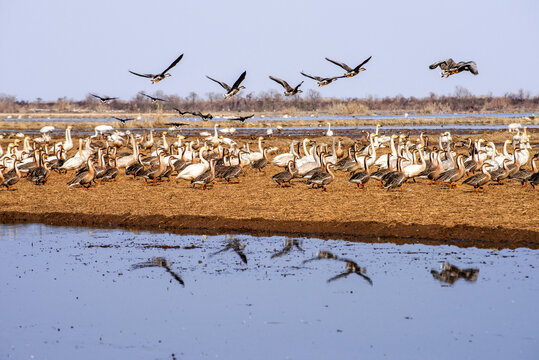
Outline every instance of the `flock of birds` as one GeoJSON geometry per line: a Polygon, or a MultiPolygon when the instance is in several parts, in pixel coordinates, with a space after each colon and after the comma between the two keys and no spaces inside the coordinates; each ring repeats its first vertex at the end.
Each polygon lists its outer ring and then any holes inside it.
{"type": "MultiPolygon", "coordinates": [[[[301,71],[301,75],[316,81],[318,86],[326,86],[342,78],[351,78],[366,70],[364,66],[371,60],[372,55],[353,68],[342,62],[326,58],[325,59],[346,71],[343,75],[326,77],[311,75],[301,71]]],[[[475,61],[461,62],[456,63],[453,59],[450,58],[433,63],[429,66],[430,70],[438,67],[442,70],[441,76],[446,78],[450,76],[464,71],[468,71],[475,75],[479,74],[475,61]]],[[[240,84],[246,79],[247,72],[244,71],[231,86],[225,82],[206,76],[210,80],[220,85],[226,91],[223,95],[225,100],[229,100],[246,87],[240,84]]],[[[181,54],[163,71],[157,74],[149,73],[140,73],[129,70],[130,74],[149,79],[153,85],[171,76],[169,71],[177,65],[185,54],[181,54]]],[[[303,92],[300,88],[304,81],[293,87],[286,81],[280,78],[273,76],[268,77],[283,87],[285,96],[293,96],[303,92]]],[[[195,112],[185,112],[178,109],[174,108],[181,116],[190,115],[201,118],[201,120],[205,121],[213,119],[213,115],[209,114],[203,114],[199,111],[195,112]]],[[[98,99],[104,104],[106,104],[118,99],[118,97],[101,96],[91,93],[89,94],[98,99]]],[[[141,95],[148,98],[154,104],[166,102],[166,100],[161,98],[143,93],[141,95]]],[[[124,123],[134,118],[114,118],[124,123]]],[[[239,118],[228,119],[233,120],[245,121],[245,119],[239,118]]]]}
{"type": "Polygon", "coordinates": [[[152,131],[146,136],[117,130],[107,134],[96,131],[95,135],[78,139],[78,149],[72,157],[66,156],[74,146],[70,126],[65,130],[65,140],[53,144],[27,136],[9,143],[6,152],[0,147],[0,184],[11,191],[22,177],[38,185],[45,184],[53,171],[62,172],[75,171],[67,185],[88,188],[93,184],[117,179],[121,169],[124,174],[153,185],[173,178],[188,181],[194,187],[209,189],[218,181],[240,183],[241,177],[250,168],[260,173],[270,164],[284,169],[270,178],[280,187],[288,187],[295,181],[305,182],[310,187],[325,190],[335,180],[337,171],[348,173],[348,181],[361,189],[372,179],[385,189],[403,189],[403,185],[408,181],[422,178],[452,188],[460,186],[459,181],[474,188],[478,193],[489,181],[501,184],[507,179],[519,181],[526,187],[529,183],[534,189],[539,183],[539,175],[536,162],[539,157],[537,152],[532,156],[529,132],[518,124],[509,125],[509,136],[500,150],[492,143],[480,138],[454,142],[450,132],[441,133],[436,144],[422,132],[415,140],[404,134],[385,135],[379,132],[380,125],[371,133],[366,133],[367,144],[355,143],[346,150],[336,139],[329,124],[327,135],[331,145],[306,138],[301,141],[291,140],[288,151],[270,157],[279,148],[263,146],[263,137],[258,137],[258,146],[253,148],[248,142],[241,144],[218,133],[219,124],[215,124],[213,133],[188,140],[180,134],[171,142],[166,131],[156,140],[152,131]],[[531,162],[531,169],[526,168],[531,162]]]}

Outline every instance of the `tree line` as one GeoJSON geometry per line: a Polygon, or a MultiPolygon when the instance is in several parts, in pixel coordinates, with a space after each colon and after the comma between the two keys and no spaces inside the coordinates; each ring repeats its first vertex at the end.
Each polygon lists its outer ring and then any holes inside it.
{"type": "Polygon", "coordinates": [[[39,98],[33,101],[18,100],[13,96],[0,94],[0,113],[38,113],[42,112],[59,113],[108,112],[145,113],[157,111],[174,111],[173,108],[178,108],[184,111],[199,111],[219,114],[235,112],[252,113],[275,113],[296,115],[316,112],[337,115],[366,115],[378,113],[419,113],[424,114],[478,112],[536,112],[539,108],[539,96],[531,96],[529,92],[521,90],[516,93],[508,93],[503,96],[474,96],[465,88],[457,87],[452,95],[437,95],[433,92],[425,98],[398,96],[381,98],[372,96],[365,98],[324,98],[315,90],[309,90],[302,96],[284,97],[281,93],[274,90],[257,93],[249,93],[237,96],[227,101],[223,100],[222,95],[217,93],[207,93],[203,97],[193,92],[184,97],[164,94],[161,90],[150,95],[167,100],[158,107],[139,93],[129,100],[115,100],[105,105],[89,94],[82,100],[74,100],[63,97],[53,101],[44,101],[39,98]]]}

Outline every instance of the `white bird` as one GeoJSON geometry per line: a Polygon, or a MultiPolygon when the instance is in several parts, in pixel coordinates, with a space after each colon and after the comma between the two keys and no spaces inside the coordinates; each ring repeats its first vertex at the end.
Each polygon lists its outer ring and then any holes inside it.
{"type": "Polygon", "coordinates": [[[266,132],[267,135],[269,136],[273,135],[273,130],[270,128],[268,128],[266,132]]]}
{"type": "Polygon", "coordinates": [[[40,133],[45,134],[46,134],[55,130],[55,127],[53,126],[45,126],[40,129],[40,133]]]}
{"type": "Polygon", "coordinates": [[[328,129],[326,133],[326,136],[330,136],[330,137],[334,135],[333,131],[331,129],[331,125],[328,121],[327,123],[328,125],[328,129]]]}
{"type": "Polygon", "coordinates": [[[508,131],[511,132],[518,130],[516,129],[522,128],[522,125],[519,123],[512,123],[508,125],[508,131]]]}
{"type": "Polygon", "coordinates": [[[95,133],[92,137],[94,138],[95,137],[103,135],[104,131],[105,132],[113,131],[113,127],[109,125],[99,125],[95,127],[95,133]]]}
{"type": "Polygon", "coordinates": [[[200,175],[206,171],[209,167],[209,163],[203,156],[203,151],[208,148],[204,146],[199,150],[199,155],[201,162],[196,164],[190,164],[177,175],[176,179],[192,180],[200,175]]]}

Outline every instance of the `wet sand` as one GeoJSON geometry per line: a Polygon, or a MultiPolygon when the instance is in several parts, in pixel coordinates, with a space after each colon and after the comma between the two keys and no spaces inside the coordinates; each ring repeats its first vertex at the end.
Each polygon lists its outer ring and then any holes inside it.
{"type": "MultiPolygon", "coordinates": [[[[336,180],[328,186],[327,192],[308,188],[302,180],[294,180],[291,188],[280,189],[270,177],[283,169],[270,165],[261,173],[246,168],[239,184],[229,184],[219,181],[208,191],[193,190],[188,182],[183,180],[159,183],[156,187],[144,186],[142,181],[126,177],[122,169],[118,181],[96,185],[90,190],[68,188],[66,184],[73,176],[73,172],[66,174],[53,173],[45,186],[36,186],[23,179],[15,186],[15,191],[0,190],[0,223],[40,222],[53,225],[123,227],[181,232],[199,232],[212,233],[237,232],[266,235],[279,234],[354,239],[366,241],[418,242],[432,244],[502,248],[530,247],[539,249],[539,191],[523,188],[519,182],[510,181],[503,185],[488,184],[484,193],[476,194],[471,187],[464,186],[450,191],[446,186],[430,185],[424,180],[405,184],[403,192],[381,190],[374,180],[368,183],[365,190],[358,190],[348,182],[348,175],[338,171],[336,180]]],[[[273,137],[265,142],[264,146],[279,146],[279,152],[287,150],[290,138],[273,137]]],[[[485,138],[499,142],[505,134],[485,134],[485,138]]],[[[245,138],[240,142],[247,141],[255,148],[255,139],[245,138]]],[[[320,137],[319,142],[329,141],[320,137]]]]}

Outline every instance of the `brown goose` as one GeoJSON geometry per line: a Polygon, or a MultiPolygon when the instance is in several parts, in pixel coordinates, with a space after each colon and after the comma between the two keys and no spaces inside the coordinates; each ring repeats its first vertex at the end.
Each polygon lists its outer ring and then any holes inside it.
{"type": "Polygon", "coordinates": [[[227,91],[224,95],[225,100],[229,100],[235,95],[242,89],[245,89],[245,87],[239,85],[242,83],[246,76],[246,71],[244,71],[239,77],[233,85],[232,87],[225,83],[212,78],[208,76],[205,76],[209,79],[217,83],[227,91]]]}
{"type": "Polygon", "coordinates": [[[91,182],[94,180],[95,175],[95,171],[93,163],[91,159],[90,158],[87,160],[88,170],[77,175],[70,181],[67,184],[69,187],[77,185],[81,185],[82,187],[86,189],[90,189],[91,182]]]}
{"type": "Polygon", "coordinates": [[[34,182],[34,184],[39,185],[39,184],[44,185],[46,183],[51,171],[48,167],[48,162],[43,162],[43,154],[39,153],[38,156],[39,161],[38,162],[39,165],[30,171],[28,174],[27,180],[34,182]]]}
{"type": "Polygon", "coordinates": [[[462,154],[457,156],[457,161],[458,169],[451,169],[444,172],[436,179],[436,182],[449,184],[450,189],[459,185],[454,184],[461,179],[465,174],[465,168],[463,160],[464,156],[462,154]]]}
{"type": "Polygon", "coordinates": [[[361,171],[357,172],[350,177],[349,181],[350,183],[354,183],[357,185],[357,189],[362,188],[363,190],[365,185],[370,179],[370,172],[367,163],[367,158],[365,155],[364,160],[364,165],[365,171],[361,171]]]}
{"type": "Polygon", "coordinates": [[[492,167],[488,163],[484,163],[481,168],[482,172],[474,175],[466,179],[463,183],[464,184],[468,185],[473,186],[477,193],[479,192],[479,189],[483,189],[483,186],[488,183],[491,179],[491,174],[487,171],[488,167],[492,167]]]}
{"type": "Polygon", "coordinates": [[[294,176],[294,172],[292,169],[292,167],[295,161],[295,159],[293,160],[289,160],[287,164],[287,170],[278,173],[272,176],[272,180],[276,182],[279,186],[280,187],[285,187],[290,186],[290,182],[294,176]]]}
{"type": "Polygon", "coordinates": [[[190,181],[192,182],[191,183],[195,189],[196,185],[200,185],[200,189],[205,190],[207,189],[208,184],[212,183],[215,178],[215,160],[211,158],[210,163],[210,168],[205,172],[194,179],[190,181]]]}
{"type": "Polygon", "coordinates": [[[535,162],[535,159],[532,159],[532,170],[525,169],[521,169],[512,175],[509,176],[510,179],[515,180],[521,181],[522,186],[523,185],[527,184],[528,179],[533,175],[538,172],[538,169],[535,162]]]}
{"type": "Polygon", "coordinates": [[[332,168],[334,168],[334,164],[330,163],[326,164],[326,172],[322,173],[317,173],[316,176],[314,175],[308,180],[307,185],[310,186],[318,188],[322,187],[322,191],[327,191],[327,190],[326,186],[332,182],[334,181],[335,177],[334,173],[332,172],[332,168]]]}
{"type": "Polygon", "coordinates": [[[253,161],[251,164],[251,168],[254,169],[258,169],[259,171],[259,172],[263,170],[268,163],[269,162],[267,156],[267,149],[264,149],[263,152],[263,158],[258,160],[253,161]]]}
{"type": "Polygon", "coordinates": [[[109,165],[102,176],[102,180],[104,181],[111,180],[116,181],[116,178],[119,172],[118,165],[117,167],[116,159],[110,159],[109,161],[109,165]]]}
{"type": "Polygon", "coordinates": [[[389,191],[390,189],[395,188],[400,188],[401,192],[403,192],[403,190],[402,186],[406,179],[406,178],[405,174],[401,171],[402,165],[402,161],[407,160],[404,158],[399,158],[397,164],[397,171],[386,174],[386,175],[382,180],[386,181],[385,182],[383,186],[383,187],[389,191]]]}
{"type": "Polygon", "coordinates": [[[2,179],[0,179],[0,185],[5,186],[9,192],[13,189],[11,187],[16,184],[20,180],[21,176],[21,174],[18,169],[17,165],[18,161],[15,156],[14,158],[13,169],[9,171],[5,174],[2,174],[2,179]]]}
{"type": "Polygon", "coordinates": [[[142,177],[146,180],[145,181],[144,185],[147,185],[148,180],[152,180],[152,186],[155,186],[158,179],[164,172],[166,168],[166,165],[163,159],[163,152],[159,152],[158,164],[146,169],[142,170],[138,173],[138,176],[142,177]]]}
{"type": "Polygon", "coordinates": [[[504,159],[503,163],[503,167],[501,168],[491,172],[490,174],[492,181],[495,181],[499,183],[497,184],[503,184],[503,180],[507,178],[509,175],[509,169],[507,166],[508,159],[504,159]]]}

